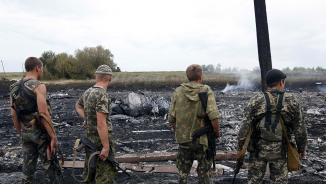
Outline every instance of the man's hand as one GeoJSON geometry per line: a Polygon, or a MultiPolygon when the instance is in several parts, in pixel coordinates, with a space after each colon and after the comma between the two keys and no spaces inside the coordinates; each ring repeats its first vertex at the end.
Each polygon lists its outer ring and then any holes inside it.
{"type": "Polygon", "coordinates": [[[50,142],[51,148],[51,154],[55,154],[56,149],[55,151],[56,147],[56,138],[51,138],[51,144],[50,142]]]}
{"type": "Polygon", "coordinates": [[[299,158],[300,160],[304,158],[305,158],[306,154],[306,152],[301,153],[298,155],[300,155],[299,158]]]}
{"type": "Polygon", "coordinates": [[[81,127],[84,129],[86,129],[86,119],[81,127]]]}
{"type": "Polygon", "coordinates": [[[99,156],[100,159],[104,161],[108,158],[109,150],[109,148],[104,148],[103,146],[103,148],[100,155],[99,156]]]}
{"type": "Polygon", "coordinates": [[[215,135],[216,139],[220,137],[220,132],[219,119],[217,118],[213,120],[211,120],[211,122],[213,127],[215,131],[215,135]]]}
{"type": "Polygon", "coordinates": [[[216,139],[220,137],[220,132],[216,132],[215,135],[215,137],[216,139]]]}

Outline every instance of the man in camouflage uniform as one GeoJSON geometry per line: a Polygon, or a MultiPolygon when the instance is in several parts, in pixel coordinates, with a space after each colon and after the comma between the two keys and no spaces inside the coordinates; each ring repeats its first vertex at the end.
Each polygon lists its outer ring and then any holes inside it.
{"type": "MultiPolygon", "coordinates": [[[[27,184],[34,183],[34,175],[36,168],[38,157],[41,159],[43,169],[44,181],[45,184],[56,183],[57,179],[55,173],[53,164],[47,160],[47,147],[46,140],[42,137],[43,133],[39,126],[35,126],[30,123],[34,118],[33,114],[36,112],[42,113],[47,116],[48,119],[51,120],[46,101],[46,88],[44,84],[39,81],[43,74],[43,63],[38,58],[30,57],[25,60],[26,77],[10,86],[10,96],[11,114],[14,125],[21,139],[23,158],[22,183],[27,184]],[[25,88],[23,91],[21,87],[25,88]]],[[[56,136],[49,124],[42,119],[42,122],[48,133],[51,138],[51,151],[54,155],[56,144],[56,136]]]]}
{"type": "Polygon", "coordinates": [[[115,166],[105,160],[110,156],[114,159],[114,139],[112,135],[112,123],[110,118],[111,110],[111,101],[106,91],[111,81],[112,77],[112,72],[110,67],[106,65],[102,65],[97,68],[95,73],[96,83],[94,86],[85,91],[81,98],[77,101],[76,108],[77,112],[85,121],[82,127],[87,129],[87,133],[85,137],[98,147],[102,149],[101,153],[96,159],[96,167],[89,170],[87,165],[90,154],[86,149],[86,156],[84,168],[83,179],[86,179],[88,171],[89,173],[88,182],[85,183],[108,184],[115,183],[116,174],[116,170],[115,166]]]}
{"type": "MultiPolygon", "coordinates": [[[[248,184],[257,184],[262,183],[266,169],[267,163],[269,163],[270,173],[270,180],[272,184],[283,184],[288,182],[288,173],[286,155],[286,143],[283,133],[283,141],[275,142],[271,142],[260,138],[258,142],[258,155],[253,151],[250,152],[248,173],[248,184]]],[[[286,93],[284,96],[285,99],[281,113],[287,132],[295,135],[295,140],[301,160],[306,156],[307,134],[305,123],[303,118],[300,104],[293,94],[286,93]]],[[[238,141],[237,150],[241,151],[250,129],[250,125],[254,118],[263,116],[266,111],[266,101],[263,93],[260,93],[251,98],[247,106],[244,111],[244,117],[237,137],[238,141]]],[[[286,75],[282,71],[275,69],[268,71],[266,78],[266,84],[268,89],[265,91],[271,93],[276,103],[277,103],[278,94],[283,93],[286,75]]],[[[272,102],[272,111],[276,113],[276,108],[272,102]]]]}
{"type": "Polygon", "coordinates": [[[197,114],[206,114],[211,121],[216,133],[216,138],[220,136],[219,125],[219,114],[213,93],[209,86],[201,84],[203,79],[202,66],[195,64],[188,66],[186,74],[190,82],[182,84],[181,86],[176,89],[173,95],[170,112],[168,120],[171,124],[175,134],[176,141],[179,145],[177,159],[177,167],[179,171],[179,184],[186,184],[189,172],[190,172],[193,162],[196,159],[198,163],[197,171],[199,179],[199,183],[204,184],[212,184],[211,175],[211,170],[212,160],[207,160],[206,149],[207,151],[208,145],[207,134],[203,134],[197,139],[193,139],[191,136],[194,132],[205,126],[204,119],[202,118],[197,118],[197,114]],[[199,92],[206,92],[208,93],[207,108],[205,113],[198,95],[199,92]]]}

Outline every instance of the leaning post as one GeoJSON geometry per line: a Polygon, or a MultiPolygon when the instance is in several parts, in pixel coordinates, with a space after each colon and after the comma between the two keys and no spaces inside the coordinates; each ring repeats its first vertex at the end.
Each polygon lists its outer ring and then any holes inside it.
{"type": "Polygon", "coordinates": [[[262,91],[265,91],[267,87],[266,88],[265,81],[265,77],[267,72],[272,69],[272,64],[270,46],[269,36],[267,19],[266,6],[265,0],[254,0],[255,13],[256,25],[257,40],[258,52],[259,61],[261,72],[261,77],[262,91]]]}

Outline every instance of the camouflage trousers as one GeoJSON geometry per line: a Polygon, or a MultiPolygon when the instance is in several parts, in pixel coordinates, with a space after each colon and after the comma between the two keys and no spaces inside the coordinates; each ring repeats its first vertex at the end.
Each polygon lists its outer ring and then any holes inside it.
{"type": "Polygon", "coordinates": [[[267,163],[269,163],[270,173],[270,183],[273,184],[287,184],[288,182],[288,174],[287,163],[285,159],[281,159],[270,161],[262,160],[256,157],[255,154],[250,154],[249,160],[248,175],[248,184],[258,184],[262,183],[266,170],[267,163]]]}
{"type": "Polygon", "coordinates": [[[40,158],[43,170],[44,184],[57,184],[57,178],[53,164],[47,160],[47,151],[46,153],[47,146],[45,141],[41,137],[43,133],[39,127],[33,127],[27,128],[23,128],[21,133],[22,141],[23,160],[22,181],[23,184],[31,184],[35,183],[34,178],[34,174],[36,170],[37,162],[38,158],[40,158]]]}
{"type": "Polygon", "coordinates": [[[198,161],[198,165],[197,170],[199,182],[201,184],[212,184],[211,175],[211,170],[212,160],[208,161],[207,158],[206,153],[203,149],[203,145],[199,144],[199,139],[197,139],[190,143],[179,144],[177,159],[177,167],[179,171],[179,176],[178,183],[181,184],[186,184],[189,173],[193,164],[193,161],[196,160],[198,161]]]}
{"type": "MultiPolygon", "coordinates": [[[[115,184],[116,182],[116,176],[117,174],[116,167],[110,163],[106,161],[104,161],[98,158],[96,158],[96,167],[94,168],[90,168],[89,173],[88,181],[84,183],[91,184],[115,184]]],[[[102,147],[102,144],[100,138],[98,134],[86,134],[86,138],[88,139],[98,147],[102,147]]],[[[114,158],[115,148],[114,143],[114,139],[112,133],[108,133],[109,139],[109,146],[110,144],[109,153],[109,157],[110,155],[113,159],[114,158]]],[[[86,179],[88,171],[88,165],[87,165],[89,158],[90,154],[88,150],[84,149],[86,150],[86,155],[84,169],[82,179],[86,179]]]]}

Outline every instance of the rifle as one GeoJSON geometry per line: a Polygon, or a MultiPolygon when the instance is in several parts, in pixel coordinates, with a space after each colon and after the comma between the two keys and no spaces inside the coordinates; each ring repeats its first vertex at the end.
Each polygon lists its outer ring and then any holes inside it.
{"type": "Polygon", "coordinates": [[[245,141],[245,143],[240,153],[238,153],[237,157],[237,161],[235,165],[234,174],[234,176],[232,184],[234,184],[236,176],[239,172],[240,168],[242,167],[245,155],[248,145],[249,142],[253,131],[253,126],[251,123],[250,130],[245,141]]]}
{"type": "MultiPolygon", "coordinates": [[[[206,114],[205,115],[199,115],[201,114],[197,115],[197,118],[203,118],[206,126],[196,131],[192,134],[192,138],[195,139],[206,133],[207,134],[208,144],[208,148],[206,152],[207,156],[207,160],[211,160],[212,158],[213,165],[213,169],[216,170],[215,162],[214,158],[216,154],[216,135],[213,127],[211,122],[206,114]]],[[[207,93],[208,92],[199,92],[198,95],[199,97],[205,112],[206,113],[208,96],[207,93]]]]}
{"type": "MultiPolygon", "coordinates": [[[[88,158],[90,159],[89,164],[89,168],[95,168],[96,159],[95,155],[99,154],[101,150],[101,148],[99,148],[90,141],[85,137],[84,136],[81,140],[81,144],[76,148],[76,151],[79,152],[84,148],[88,149],[90,151],[90,155],[92,155],[88,158]]],[[[119,165],[119,163],[115,161],[112,157],[108,156],[107,160],[106,161],[111,163],[120,170],[124,173],[130,177],[132,177],[125,171],[127,170],[122,169],[119,165]]]]}
{"type": "Polygon", "coordinates": [[[42,122],[41,121],[40,117],[43,117],[51,127],[54,132],[55,133],[53,125],[51,121],[42,113],[40,113],[36,112],[35,114],[34,112],[34,121],[35,119],[34,125],[40,127],[43,133],[43,134],[41,137],[42,139],[46,141],[47,147],[47,158],[49,162],[50,160],[54,167],[54,169],[58,177],[61,177],[63,182],[65,183],[65,181],[62,173],[62,169],[61,169],[64,163],[63,155],[62,154],[58,146],[57,145],[58,150],[61,155],[61,158],[62,162],[60,166],[59,161],[57,157],[57,152],[54,153],[56,154],[51,154],[51,149],[50,142],[51,144],[51,139],[42,122]]]}

